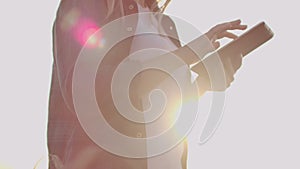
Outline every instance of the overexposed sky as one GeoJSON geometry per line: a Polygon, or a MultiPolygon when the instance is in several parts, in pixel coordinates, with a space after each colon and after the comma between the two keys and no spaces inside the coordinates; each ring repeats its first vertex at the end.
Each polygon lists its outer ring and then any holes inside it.
{"type": "MultiPolygon", "coordinates": [[[[279,169],[286,168],[293,169],[300,168],[299,158],[300,154],[300,140],[299,127],[300,113],[299,102],[300,90],[299,67],[300,61],[298,51],[298,44],[300,25],[297,16],[299,12],[295,1],[291,0],[281,1],[265,1],[257,0],[245,1],[231,0],[223,1],[173,0],[166,12],[181,18],[197,27],[200,31],[205,32],[215,24],[239,18],[250,27],[261,21],[265,21],[275,31],[275,38],[246,57],[241,70],[236,74],[236,80],[226,93],[225,113],[221,124],[212,139],[204,145],[199,146],[192,140],[190,145],[189,162],[189,169],[203,168],[208,169],[230,168],[235,169],[266,168],[279,169]]],[[[0,34],[1,51],[0,72],[1,81],[0,96],[1,101],[0,112],[0,169],[30,169],[42,158],[40,168],[46,168],[46,137],[47,109],[52,59],[52,25],[59,0],[46,1],[30,0],[17,2],[11,1],[3,2],[0,8],[1,29],[0,34]]]]}

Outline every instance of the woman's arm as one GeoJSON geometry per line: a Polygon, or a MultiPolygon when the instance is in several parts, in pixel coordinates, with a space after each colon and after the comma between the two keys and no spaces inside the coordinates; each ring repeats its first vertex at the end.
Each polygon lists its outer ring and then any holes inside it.
{"type": "MultiPolygon", "coordinates": [[[[186,45],[175,50],[158,57],[155,57],[155,59],[149,61],[147,66],[152,65],[159,65],[163,63],[168,63],[168,68],[175,70],[183,65],[184,63],[191,66],[192,70],[198,74],[197,82],[199,87],[200,96],[206,92],[210,90],[215,91],[221,91],[226,89],[230,84],[233,80],[233,77],[235,73],[241,65],[242,59],[239,54],[228,56],[224,56],[220,57],[215,54],[210,57],[204,58],[207,54],[214,51],[220,47],[218,40],[224,38],[235,39],[238,37],[234,34],[227,31],[230,30],[243,30],[248,27],[245,25],[241,25],[240,19],[235,21],[229,22],[217,25],[211,29],[203,35],[195,39],[186,45]],[[224,72],[219,72],[224,74],[212,74],[213,69],[219,65],[224,72]],[[219,81],[214,80],[214,84],[210,83],[213,75],[215,79],[216,78],[220,77],[220,79],[225,75],[225,81],[219,80],[219,81]],[[185,63],[174,61],[174,57],[177,57],[185,63]]],[[[145,82],[145,91],[142,93],[144,94],[155,88],[158,84],[168,77],[166,74],[158,73],[157,70],[152,73],[152,78],[145,82]]],[[[151,71],[150,69],[148,72],[148,77],[150,77],[149,75],[151,71]]]]}
{"type": "Polygon", "coordinates": [[[226,89],[234,79],[233,77],[236,71],[240,68],[242,62],[242,58],[239,53],[228,56],[218,56],[217,53],[214,54],[209,57],[203,58],[206,54],[214,51],[220,47],[220,44],[218,40],[223,38],[236,39],[237,35],[227,31],[232,30],[246,30],[247,26],[241,24],[241,20],[236,20],[234,21],[228,22],[216,25],[203,35],[197,38],[188,44],[174,52],[178,56],[184,60],[188,65],[192,65],[192,71],[194,71],[199,75],[197,78],[197,82],[200,88],[200,96],[207,91],[222,91],[226,89]],[[220,63],[224,71],[223,74],[215,75],[217,74],[212,74],[213,71],[220,63]],[[223,80],[219,81],[214,80],[212,85],[212,76],[220,76],[220,80],[225,74],[225,85],[223,80]]]}
{"type": "Polygon", "coordinates": [[[106,8],[106,4],[104,0],[92,0],[88,1],[76,0],[62,0],[57,11],[55,20],[53,26],[53,47],[54,63],[57,70],[57,75],[59,83],[61,93],[67,106],[72,110],[73,109],[72,88],[72,80],[74,68],[77,59],[84,44],[84,40],[88,38],[85,34],[85,30],[90,28],[94,29],[104,24],[107,10],[106,8]]]}

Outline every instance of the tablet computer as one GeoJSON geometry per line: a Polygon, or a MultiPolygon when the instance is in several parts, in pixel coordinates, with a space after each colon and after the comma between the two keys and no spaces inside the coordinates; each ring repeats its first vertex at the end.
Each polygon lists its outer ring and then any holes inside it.
{"type": "MultiPolygon", "coordinates": [[[[270,28],[269,28],[265,22],[260,22],[260,23],[256,25],[238,37],[237,39],[233,40],[224,46],[210,54],[205,58],[207,58],[211,56],[215,56],[216,54],[221,57],[224,56],[238,55],[240,54],[244,56],[245,56],[266,42],[271,39],[274,35],[274,34],[270,28]]],[[[200,64],[195,64],[191,69],[196,72],[201,72],[201,68],[200,64]]]]}
{"type": "Polygon", "coordinates": [[[261,22],[249,30],[247,31],[236,39],[230,42],[216,51],[220,56],[221,57],[224,55],[237,54],[241,54],[245,56],[269,40],[274,36],[274,34],[270,28],[269,28],[265,22],[261,22]]]}

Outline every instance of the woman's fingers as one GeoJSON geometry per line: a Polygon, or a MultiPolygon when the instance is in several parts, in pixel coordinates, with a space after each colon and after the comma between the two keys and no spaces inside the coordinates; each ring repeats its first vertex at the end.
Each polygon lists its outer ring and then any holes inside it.
{"type": "Polygon", "coordinates": [[[215,49],[219,48],[220,46],[220,42],[216,41],[219,39],[221,39],[225,37],[232,39],[236,39],[238,36],[232,33],[226,31],[221,33],[217,35],[216,35],[210,40],[215,49]]]}
{"type": "Polygon", "coordinates": [[[234,21],[224,23],[222,24],[217,25],[215,28],[216,33],[225,31],[230,30],[245,30],[247,27],[247,25],[241,25],[241,20],[239,19],[234,21]]]}
{"type": "Polygon", "coordinates": [[[240,22],[227,22],[229,23],[225,23],[215,26],[213,29],[214,34],[218,34],[218,33],[230,30],[245,30],[247,27],[247,25],[241,25],[240,22]]]}
{"type": "Polygon", "coordinates": [[[220,47],[220,42],[216,41],[213,41],[212,44],[216,50],[217,49],[220,47]]]}
{"type": "Polygon", "coordinates": [[[226,56],[220,56],[221,60],[222,60],[222,64],[223,64],[226,77],[227,82],[227,86],[230,86],[230,83],[234,80],[234,76],[239,68],[241,67],[242,63],[242,56],[239,54],[232,54],[234,55],[226,56]]]}
{"type": "MultiPolygon", "coordinates": [[[[241,20],[238,19],[238,20],[233,21],[220,24],[217,25],[211,29],[210,30],[210,31],[206,33],[207,37],[212,40],[212,38],[217,37],[218,37],[220,33],[221,35],[228,31],[229,30],[245,30],[247,27],[247,25],[241,25],[241,20]]],[[[230,35],[227,33],[225,33],[225,35],[229,35],[229,38],[234,36],[230,35]]],[[[223,36],[226,37],[228,36],[223,36]]]]}
{"type": "Polygon", "coordinates": [[[238,38],[238,36],[234,34],[227,31],[223,32],[222,32],[217,35],[217,39],[220,39],[226,37],[227,38],[234,39],[238,38]]]}
{"type": "Polygon", "coordinates": [[[241,25],[241,20],[240,19],[233,21],[229,22],[229,30],[245,30],[247,27],[247,25],[241,25]]]}
{"type": "Polygon", "coordinates": [[[247,25],[242,25],[240,19],[237,20],[220,24],[217,25],[211,29],[205,34],[215,48],[216,49],[220,47],[220,43],[216,40],[224,38],[236,39],[238,36],[230,32],[227,31],[230,30],[245,30],[247,27],[247,25]]]}
{"type": "Polygon", "coordinates": [[[242,64],[242,60],[243,58],[241,54],[232,54],[234,55],[230,56],[231,64],[232,67],[234,72],[235,72],[240,68],[242,64]]]}

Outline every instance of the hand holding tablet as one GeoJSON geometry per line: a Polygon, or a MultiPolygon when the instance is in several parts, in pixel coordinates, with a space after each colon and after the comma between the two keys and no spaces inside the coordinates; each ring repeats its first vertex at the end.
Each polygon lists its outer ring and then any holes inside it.
{"type": "MultiPolygon", "coordinates": [[[[208,55],[202,62],[200,62],[192,67],[192,71],[196,72],[200,75],[204,73],[208,67],[206,63],[205,67],[207,68],[204,68],[203,62],[208,63],[209,61],[209,67],[214,65],[211,60],[215,60],[213,59],[215,56],[219,56],[224,65],[224,69],[231,67],[230,69],[225,70],[226,72],[227,70],[226,75],[228,75],[228,82],[232,82],[233,75],[240,66],[242,58],[241,60],[240,55],[245,56],[251,52],[271,39],[274,35],[274,34],[265,22],[260,22],[260,23],[253,27],[249,30],[240,36],[230,42],[224,46],[208,55]]],[[[206,76],[207,78],[207,75],[203,75],[206,76]]]]}
{"type": "MultiPolygon", "coordinates": [[[[217,91],[221,90],[225,90],[230,84],[233,80],[234,75],[241,65],[242,58],[263,44],[271,39],[275,35],[268,26],[267,26],[265,22],[261,22],[255,26],[234,40],[207,56],[203,61],[192,67],[192,70],[199,74],[198,80],[198,84],[200,84],[200,87],[209,90],[217,91]],[[223,66],[221,74],[215,73],[218,65],[215,61],[219,57],[222,62],[223,66]],[[224,75],[225,75],[225,86],[221,87],[224,82],[222,82],[224,75]],[[221,82],[219,81],[215,81],[221,78],[221,82]],[[220,85],[220,87],[214,87],[220,85]]],[[[203,129],[199,138],[199,144],[204,144],[213,134],[216,130],[222,116],[223,112],[216,111],[212,111],[209,116],[208,116],[203,129]]]]}
{"type": "Polygon", "coordinates": [[[224,55],[232,54],[233,53],[237,53],[241,54],[245,56],[266,42],[271,39],[274,35],[274,34],[265,22],[261,22],[240,36],[223,47],[216,51],[220,56],[221,57],[224,55]]]}

